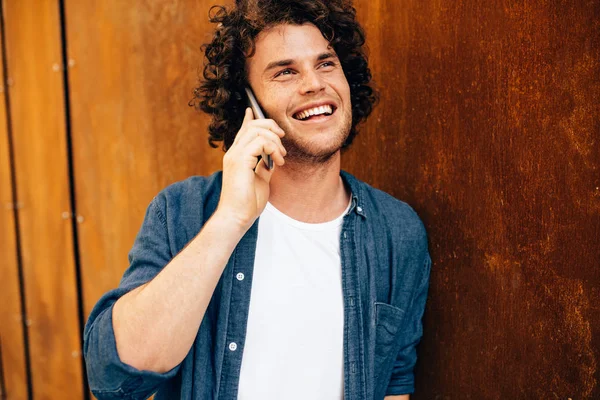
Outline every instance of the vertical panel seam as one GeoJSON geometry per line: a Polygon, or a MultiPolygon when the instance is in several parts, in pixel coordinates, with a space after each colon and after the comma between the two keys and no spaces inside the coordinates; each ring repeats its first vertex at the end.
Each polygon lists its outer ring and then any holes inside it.
{"type": "Polygon", "coordinates": [[[73,239],[73,245],[76,285],[79,326],[80,360],[82,371],[83,399],[89,400],[90,394],[84,357],[83,354],[83,333],[85,321],[84,315],[83,294],[83,290],[79,247],[77,219],[73,154],[71,118],[70,107],[70,99],[67,46],[66,23],[66,16],[64,0],[59,0],[58,4],[59,8],[59,13],[63,71],[64,106],[65,112],[65,128],[66,136],[69,188],[70,202],[73,218],[71,218],[73,239]]]}
{"type": "Polygon", "coordinates": [[[3,363],[1,362],[2,358],[2,338],[0,337],[0,400],[1,400],[5,399],[6,395],[6,386],[4,376],[3,367],[3,363]]]}
{"type": "MultiPolygon", "coordinates": [[[[6,112],[6,123],[8,143],[8,149],[11,181],[12,201],[15,206],[13,210],[16,252],[20,296],[21,318],[23,337],[23,343],[25,362],[28,399],[32,400],[33,389],[29,343],[28,317],[27,313],[25,297],[25,290],[23,266],[21,246],[19,214],[17,187],[14,153],[14,146],[12,134],[12,120],[10,102],[9,87],[7,84],[4,93],[6,112]]],[[[1,49],[3,56],[3,63],[4,75],[2,76],[3,82],[8,82],[8,56],[6,43],[5,16],[4,1],[0,5],[0,31],[2,36],[1,49]]]]}

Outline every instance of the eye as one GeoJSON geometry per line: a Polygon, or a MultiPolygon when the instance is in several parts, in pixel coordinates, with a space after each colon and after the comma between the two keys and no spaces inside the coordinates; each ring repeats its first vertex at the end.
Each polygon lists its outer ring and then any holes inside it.
{"type": "Polygon", "coordinates": [[[276,73],[274,77],[284,76],[289,75],[290,75],[294,72],[291,69],[287,68],[288,69],[285,69],[276,73]]]}
{"type": "Polygon", "coordinates": [[[336,65],[335,62],[331,61],[327,61],[323,62],[320,66],[321,67],[327,68],[328,67],[334,67],[336,65]]]}

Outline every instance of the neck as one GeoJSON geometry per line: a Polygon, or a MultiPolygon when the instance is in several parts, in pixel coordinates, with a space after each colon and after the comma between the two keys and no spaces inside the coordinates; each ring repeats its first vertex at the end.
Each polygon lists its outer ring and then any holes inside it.
{"type": "Polygon", "coordinates": [[[270,191],[269,202],[276,208],[290,217],[299,221],[310,223],[318,223],[325,222],[335,219],[345,210],[350,198],[350,192],[346,189],[340,174],[340,151],[324,163],[315,164],[290,161],[281,167],[276,167],[270,182],[270,191]]]}

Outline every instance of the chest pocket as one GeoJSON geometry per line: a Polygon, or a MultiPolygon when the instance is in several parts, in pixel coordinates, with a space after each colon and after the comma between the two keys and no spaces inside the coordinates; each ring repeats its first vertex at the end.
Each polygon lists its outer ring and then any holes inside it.
{"type": "Polygon", "coordinates": [[[392,373],[394,362],[397,356],[401,342],[398,337],[403,330],[402,327],[405,315],[403,310],[387,303],[375,302],[375,357],[374,361],[375,373],[375,400],[383,399],[392,373]]]}

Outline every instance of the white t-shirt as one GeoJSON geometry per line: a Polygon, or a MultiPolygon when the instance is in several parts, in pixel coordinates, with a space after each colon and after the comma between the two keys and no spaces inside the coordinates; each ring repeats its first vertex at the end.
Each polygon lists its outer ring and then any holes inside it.
{"type": "Polygon", "coordinates": [[[238,395],[238,400],[328,400],[343,399],[343,329],[344,323],[339,240],[344,213],[332,221],[316,224],[303,223],[287,216],[268,203],[259,220],[257,244],[253,276],[247,331],[242,361],[238,395]]]}

